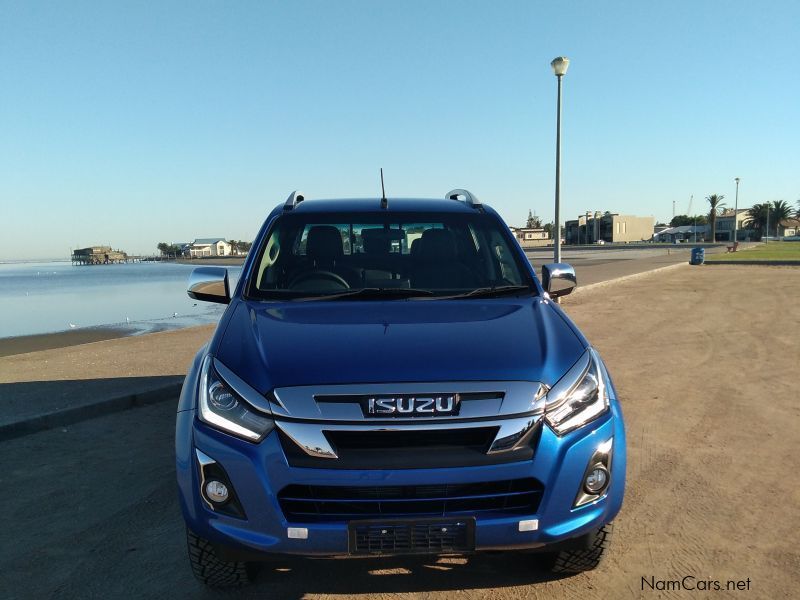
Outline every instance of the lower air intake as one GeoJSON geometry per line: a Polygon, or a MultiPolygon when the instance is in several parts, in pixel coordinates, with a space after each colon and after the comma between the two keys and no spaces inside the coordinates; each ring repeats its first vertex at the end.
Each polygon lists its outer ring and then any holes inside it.
{"type": "Polygon", "coordinates": [[[293,484],[282,489],[278,495],[280,506],[287,519],[292,522],[341,521],[414,517],[484,517],[514,515],[531,515],[536,513],[544,490],[541,482],[532,478],[484,482],[424,485],[370,486],[330,486],[293,484]]]}

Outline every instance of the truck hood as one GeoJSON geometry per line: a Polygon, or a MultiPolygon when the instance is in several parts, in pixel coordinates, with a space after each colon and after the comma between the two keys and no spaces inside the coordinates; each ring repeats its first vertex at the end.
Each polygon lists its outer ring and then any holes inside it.
{"type": "Polygon", "coordinates": [[[538,381],[552,386],[585,351],[585,345],[550,301],[536,297],[523,299],[388,301],[341,301],[269,303],[239,301],[234,305],[220,341],[213,351],[222,362],[262,394],[275,387],[307,385],[360,383],[504,380],[538,381]]]}

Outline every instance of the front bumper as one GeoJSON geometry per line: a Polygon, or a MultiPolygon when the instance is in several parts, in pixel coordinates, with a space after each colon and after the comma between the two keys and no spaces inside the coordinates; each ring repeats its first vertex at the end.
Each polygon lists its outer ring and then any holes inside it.
{"type": "Polygon", "coordinates": [[[299,468],[289,466],[276,431],[259,444],[251,444],[213,429],[198,421],[193,410],[178,412],[176,439],[177,472],[181,507],[188,527],[197,534],[224,548],[250,553],[331,556],[348,554],[348,522],[290,522],[285,518],[278,501],[278,492],[290,484],[354,486],[377,485],[391,486],[485,482],[533,477],[544,485],[544,491],[536,513],[528,515],[504,515],[479,517],[475,525],[475,550],[537,549],[580,537],[609,523],[620,510],[624,493],[626,464],[625,433],[618,403],[612,399],[610,410],[600,418],[560,438],[544,425],[532,460],[485,466],[431,469],[355,470],[299,468]],[[227,516],[211,510],[199,494],[199,476],[195,448],[211,457],[225,469],[247,516],[243,519],[227,516]],[[614,438],[610,486],[600,499],[577,508],[573,507],[589,461],[598,446],[614,438]],[[295,539],[288,536],[289,527],[307,529],[307,539],[295,539]],[[537,520],[536,529],[520,531],[521,520],[537,520]]]}

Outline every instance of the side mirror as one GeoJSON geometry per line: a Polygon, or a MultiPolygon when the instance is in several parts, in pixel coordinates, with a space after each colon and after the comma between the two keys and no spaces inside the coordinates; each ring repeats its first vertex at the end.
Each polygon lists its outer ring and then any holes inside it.
{"type": "Polygon", "coordinates": [[[187,292],[190,297],[198,300],[226,304],[230,303],[230,295],[228,275],[227,269],[216,267],[198,267],[193,270],[189,280],[187,292]]]}
{"type": "Polygon", "coordinates": [[[542,285],[551,297],[555,298],[569,294],[577,287],[577,279],[574,269],[571,265],[564,263],[551,263],[542,265],[542,285]]]}

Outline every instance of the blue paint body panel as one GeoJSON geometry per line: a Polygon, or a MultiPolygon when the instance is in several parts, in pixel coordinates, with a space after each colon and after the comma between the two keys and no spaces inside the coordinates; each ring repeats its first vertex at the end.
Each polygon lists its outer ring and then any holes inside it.
{"type": "MultiPolygon", "coordinates": [[[[257,301],[245,298],[244,289],[254,270],[255,250],[248,258],[230,304],[211,342],[199,352],[188,373],[179,404],[176,429],[176,461],[180,503],[188,528],[217,545],[257,552],[305,555],[339,555],[348,553],[348,527],[346,522],[289,522],[281,510],[277,493],[292,484],[331,486],[458,484],[532,478],[543,484],[543,496],[533,514],[477,518],[475,533],[475,550],[535,548],[585,535],[612,521],[621,508],[625,487],[626,447],[622,413],[612,381],[607,377],[609,411],[561,437],[542,420],[532,459],[492,465],[441,468],[355,469],[291,467],[276,429],[256,444],[208,426],[197,417],[201,366],[207,355],[213,356],[264,397],[276,388],[299,386],[458,381],[537,381],[551,388],[585,353],[590,344],[562,310],[545,295],[521,248],[514,242],[513,251],[519,253],[534,280],[537,294],[523,297],[433,301],[417,300],[373,301],[257,301]],[[247,518],[228,516],[211,509],[200,494],[200,473],[195,454],[198,449],[224,468],[247,518]],[[611,483],[600,499],[574,508],[589,462],[599,446],[613,438],[611,483]],[[307,528],[308,539],[288,539],[287,527],[307,528]],[[538,519],[537,530],[519,532],[519,520],[538,519]]],[[[358,212],[380,210],[376,199],[343,201],[302,201],[295,211],[358,212]]],[[[390,201],[390,211],[474,211],[461,202],[429,200],[390,201]]],[[[283,207],[278,207],[267,219],[252,248],[259,249],[283,207]]],[[[484,206],[486,217],[500,219],[493,210],[484,206]]]]}

